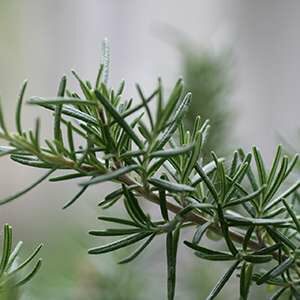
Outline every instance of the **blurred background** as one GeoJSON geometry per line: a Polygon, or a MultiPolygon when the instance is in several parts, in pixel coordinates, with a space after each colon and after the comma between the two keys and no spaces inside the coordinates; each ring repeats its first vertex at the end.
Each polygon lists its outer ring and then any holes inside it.
{"type": "MultiPolygon", "coordinates": [[[[107,36],[111,49],[111,62],[110,85],[117,84],[121,79],[126,78],[128,95],[136,95],[133,83],[138,82],[149,92],[154,88],[158,76],[162,76],[167,92],[179,76],[183,76],[189,90],[193,92],[193,105],[186,122],[188,126],[196,112],[212,121],[212,130],[207,146],[207,151],[213,147],[219,155],[225,155],[238,146],[248,149],[253,144],[258,145],[269,160],[282,136],[288,141],[297,137],[300,86],[300,42],[299,38],[300,6],[299,1],[244,1],[198,0],[192,1],[84,0],[25,0],[0,0],[0,94],[3,100],[6,115],[13,116],[18,91],[23,79],[29,79],[28,95],[51,96],[56,94],[58,82],[63,74],[69,75],[70,69],[75,68],[83,78],[94,79],[99,65],[101,42],[107,36]]],[[[44,261],[42,270],[25,291],[21,299],[129,300],[165,299],[165,271],[163,243],[156,242],[153,248],[131,265],[120,266],[115,263],[119,257],[111,255],[89,257],[86,253],[87,248],[104,242],[104,240],[88,237],[88,229],[104,227],[103,223],[97,222],[97,216],[104,213],[94,208],[112,186],[103,185],[93,188],[72,207],[65,211],[61,209],[64,203],[77,192],[77,184],[73,182],[67,184],[45,183],[29,194],[0,209],[0,224],[8,222],[14,226],[16,240],[21,239],[25,241],[29,251],[41,241],[45,244],[42,254],[44,261]]],[[[223,266],[208,264],[180,250],[182,258],[179,267],[177,299],[202,299],[216,282],[223,266]]],[[[3,197],[23,188],[41,175],[40,171],[17,165],[3,157],[0,164],[0,196],[3,197]]],[[[35,114],[41,115],[45,134],[51,134],[51,117],[43,111],[25,107],[25,126],[32,126],[35,114]]],[[[219,299],[233,299],[231,287],[227,286],[219,299]]],[[[262,287],[253,297],[258,299],[266,291],[262,287]]],[[[13,124],[13,117],[8,121],[13,124]]]]}

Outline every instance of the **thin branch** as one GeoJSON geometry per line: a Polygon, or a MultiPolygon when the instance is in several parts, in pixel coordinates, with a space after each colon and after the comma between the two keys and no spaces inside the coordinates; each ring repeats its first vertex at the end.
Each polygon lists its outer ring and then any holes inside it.
{"type": "MultiPolygon", "coordinates": [[[[159,205],[160,201],[157,195],[151,192],[147,191],[141,186],[134,189],[142,196],[146,199],[154,203],[159,205]]],[[[202,216],[196,214],[191,211],[184,216],[184,220],[197,224],[204,224],[208,222],[208,220],[202,216]]],[[[229,234],[232,240],[237,243],[242,244],[244,240],[244,236],[236,232],[230,231],[229,230],[229,234]]],[[[167,202],[167,209],[175,214],[179,213],[183,209],[173,203],[167,202]]],[[[125,175],[121,177],[120,176],[119,180],[129,186],[137,184],[133,180],[126,175],[125,175]]],[[[261,249],[260,244],[250,239],[248,246],[253,250],[257,250],[261,249]]],[[[222,231],[220,227],[214,224],[209,225],[209,229],[218,234],[222,236],[222,231]]]]}

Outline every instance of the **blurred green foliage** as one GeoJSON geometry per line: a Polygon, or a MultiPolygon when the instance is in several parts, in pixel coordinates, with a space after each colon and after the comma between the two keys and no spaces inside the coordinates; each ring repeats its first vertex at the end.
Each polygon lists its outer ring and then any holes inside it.
{"type": "Polygon", "coordinates": [[[194,121],[197,115],[201,116],[202,120],[210,120],[211,127],[208,135],[206,138],[206,143],[204,149],[206,158],[212,149],[218,153],[223,153],[230,149],[230,143],[229,118],[230,116],[228,104],[228,97],[232,89],[232,80],[231,76],[232,60],[232,53],[228,50],[224,50],[218,53],[216,51],[207,49],[198,49],[195,47],[182,48],[182,66],[183,76],[186,86],[186,90],[192,92],[192,102],[185,119],[187,127],[191,130],[194,121]]]}

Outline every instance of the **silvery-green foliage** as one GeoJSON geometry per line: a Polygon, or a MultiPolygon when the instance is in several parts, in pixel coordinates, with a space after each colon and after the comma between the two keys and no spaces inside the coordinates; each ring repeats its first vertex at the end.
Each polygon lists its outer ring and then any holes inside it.
{"type": "MultiPolygon", "coordinates": [[[[183,120],[191,102],[191,93],[184,94],[183,80],[179,78],[170,94],[166,98],[160,78],[152,94],[146,95],[137,84],[138,103],[123,96],[124,81],[115,90],[107,84],[107,65],[101,65],[95,83],[82,79],[75,71],[71,71],[78,82],[81,94],[68,89],[66,76],[61,79],[56,96],[48,98],[32,97],[26,102],[46,110],[53,114],[53,136],[45,140],[40,135],[40,122],[38,118],[34,130],[25,130],[22,125],[22,109],[26,84],[22,87],[16,110],[16,132],[12,132],[6,125],[2,107],[0,111],[0,138],[9,144],[1,148],[0,155],[9,155],[14,162],[31,167],[45,169],[45,174],[29,187],[0,201],[1,205],[17,198],[47,179],[52,182],[81,179],[77,194],[63,205],[65,209],[79,200],[81,195],[88,192],[90,186],[100,186],[102,182],[112,181],[119,185],[98,204],[103,208],[103,214],[99,217],[100,227],[89,232],[95,238],[105,236],[115,237],[115,241],[89,249],[90,255],[99,255],[132,245],[136,246],[132,253],[120,260],[119,264],[126,264],[143,255],[143,251],[151,251],[151,243],[159,236],[164,236],[167,261],[167,296],[169,300],[175,297],[177,254],[179,247],[186,247],[201,260],[228,262],[228,270],[222,274],[206,299],[215,299],[231,277],[236,275],[240,283],[240,299],[247,299],[251,286],[264,284],[276,286],[276,292],[272,299],[277,299],[288,292],[294,300],[299,298],[299,216],[295,213],[294,206],[298,199],[294,196],[300,182],[289,183],[287,179],[297,162],[298,155],[291,159],[282,154],[282,149],[279,145],[270,168],[266,166],[259,149],[255,147],[247,154],[241,148],[234,152],[231,158],[224,158],[211,151],[210,162],[203,163],[202,152],[209,124],[197,116],[191,131],[186,130],[183,120]],[[122,203],[127,213],[127,218],[105,213],[117,203],[122,203]],[[224,249],[220,251],[217,243],[204,244],[203,235],[218,237],[224,241],[224,249]],[[157,220],[143,204],[147,200],[159,209],[161,217],[157,220]],[[194,235],[188,240],[181,240],[182,230],[190,230],[194,235]],[[149,108],[149,101],[156,101],[156,112],[149,108]]],[[[106,54],[106,64],[110,55],[106,54]]]]}

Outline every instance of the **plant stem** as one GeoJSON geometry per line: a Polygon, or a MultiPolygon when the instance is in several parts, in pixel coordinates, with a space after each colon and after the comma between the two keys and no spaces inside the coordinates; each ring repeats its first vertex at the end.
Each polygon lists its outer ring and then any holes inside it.
{"type": "MultiPolygon", "coordinates": [[[[136,193],[137,192],[146,199],[154,203],[159,205],[160,201],[157,195],[144,189],[142,186],[140,186],[135,188],[136,193]]],[[[192,212],[188,212],[184,217],[184,221],[189,221],[196,224],[203,224],[209,221],[204,217],[199,215],[192,212]]],[[[237,243],[242,244],[244,240],[244,236],[236,232],[229,231],[229,235],[232,240],[237,243]]],[[[172,212],[176,214],[180,212],[182,208],[172,203],[167,202],[167,209],[172,212]]],[[[129,186],[137,184],[129,177],[125,175],[121,177],[120,176],[119,180],[129,186]]],[[[211,224],[208,228],[219,235],[222,235],[221,227],[215,224],[211,224]]],[[[257,250],[261,249],[260,244],[250,239],[248,246],[253,250],[257,250]]]]}

